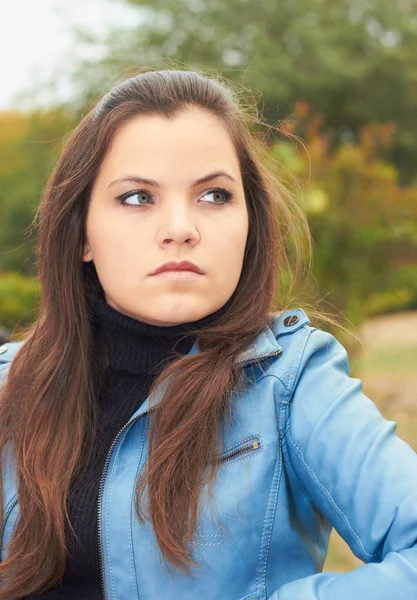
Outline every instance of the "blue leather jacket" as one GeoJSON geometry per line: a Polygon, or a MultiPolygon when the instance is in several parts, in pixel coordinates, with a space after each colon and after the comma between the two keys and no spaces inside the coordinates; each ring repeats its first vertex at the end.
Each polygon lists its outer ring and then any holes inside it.
{"type": "MultiPolygon", "coordinates": [[[[265,328],[239,358],[242,366],[259,361],[254,367],[256,376],[248,390],[233,397],[233,419],[231,428],[222,436],[222,463],[214,487],[214,494],[210,506],[203,487],[203,513],[193,543],[196,558],[204,566],[190,578],[170,567],[162,560],[149,520],[140,526],[134,514],[134,491],[136,479],[146,460],[149,421],[153,409],[148,398],[119,433],[113,443],[104,469],[99,499],[99,545],[102,565],[103,595],[106,600],[386,600],[411,600],[417,598],[417,455],[409,445],[395,434],[396,423],[383,418],[376,406],[362,391],[361,380],[350,377],[347,352],[334,336],[310,325],[308,316],[299,308],[275,317],[271,326],[265,328]],[[332,526],[345,539],[355,555],[365,563],[350,573],[322,572],[332,526]],[[211,509],[225,528],[216,526],[211,509]]],[[[3,560],[19,513],[17,493],[12,477],[13,465],[8,455],[4,455],[5,471],[4,509],[1,534],[3,560]]],[[[5,376],[10,362],[23,342],[5,344],[0,350],[0,369],[5,376]]],[[[197,340],[190,353],[199,352],[197,340]]]]}

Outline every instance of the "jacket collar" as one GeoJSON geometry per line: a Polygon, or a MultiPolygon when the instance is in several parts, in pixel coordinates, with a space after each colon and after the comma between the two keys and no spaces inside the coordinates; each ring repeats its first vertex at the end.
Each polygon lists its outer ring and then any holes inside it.
{"type": "MultiPolygon", "coordinates": [[[[287,311],[280,315],[276,314],[271,314],[271,323],[263,328],[254,339],[239,355],[235,361],[242,366],[247,366],[253,363],[262,361],[273,356],[277,356],[283,353],[283,348],[277,338],[282,335],[290,333],[311,322],[304,311],[300,307],[298,309],[287,311]]],[[[148,396],[141,406],[132,416],[128,423],[130,423],[156,408],[162,396],[162,389],[157,389],[155,393],[155,399],[150,407],[149,403],[150,397],[148,396]]],[[[188,355],[199,353],[198,341],[197,337],[188,355]]]]}

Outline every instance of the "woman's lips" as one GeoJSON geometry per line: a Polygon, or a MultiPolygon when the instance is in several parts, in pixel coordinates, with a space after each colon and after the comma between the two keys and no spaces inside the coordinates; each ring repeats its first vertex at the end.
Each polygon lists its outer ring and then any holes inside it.
{"type": "Polygon", "coordinates": [[[151,276],[157,278],[169,279],[192,280],[202,277],[203,275],[194,271],[188,270],[166,270],[151,276]]]}

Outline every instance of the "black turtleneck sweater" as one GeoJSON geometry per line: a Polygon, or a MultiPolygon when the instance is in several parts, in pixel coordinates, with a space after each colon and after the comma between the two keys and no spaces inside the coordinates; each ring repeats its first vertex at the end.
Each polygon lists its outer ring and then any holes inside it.
{"type": "Polygon", "coordinates": [[[98,395],[98,414],[97,433],[93,456],[75,479],[70,489],[68,504],[69,518],[78,538],[78,542],[67,527],[68,544],[70,554],[63,579],[60,584],[46,592],[27,596],[25,600],[103,600],[100,571],[97,523],[99,485],[107,455],[113,440],[119,431],[147,397],[153,380],[162,369],[164,363],[172,358],[172,351],[188,354],[195,340],[195,336],[182,337],[191,326],[198,329],[213,322],[227,310],[231,299],[217,311],[197,321],[168,327],[151,325],[125,315],[113,309],[101,295],[94,304],[95,335],[97,343],[101,344],[108,357],[98,395]]]}

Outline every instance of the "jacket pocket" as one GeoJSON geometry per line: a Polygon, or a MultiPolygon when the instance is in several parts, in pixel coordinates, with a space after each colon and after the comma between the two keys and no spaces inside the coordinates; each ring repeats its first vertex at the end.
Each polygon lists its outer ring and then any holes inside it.
{"type": "Polygon", "coordinates": [[[225,450],[221,453],[219,457],[220,465],[232,461],[247,458],[253,455],[262,451],[263,447],[261,443],[260,437],[258,435],[254,435],[247,438],[225,450]]]}
{"type": "MultiPolygon", "coordinates": [[[[192,543],[198,546],[222,546],[229,534],[227,527],[224,531],[221,524],[230,525],[238,524],[240,518],[239,513],[235,512],[238,505],[243,509],[246,502],[245,493],[248,493],[245,487],[237,484],[242,482],[248,473],[247,469],[240,462],[257,454],[263,452],[264,448],[259,435],[251,435],[219,452],[217,456],[220,470],[213,491],[213,497],[209,499],[207,485],[205,486],[202,501],[203,509],[200,523],[196,530],[194,539],[192,543]],[[213,518],[213,508],[216,514],[216,519],[213,518]],[[226,468],[222,474],[222,467],[226,468]]],[[[241,533],[241,525],[237,525],[240,537],[241,533]]],[[[231,531],[230,536],[237,535],[231,531]]]]}
{"type": "Polygon", "coordinates": [[[0,562],[4,560],[4,555],[7,550],[8,545],[14,529],[17,519],[19,513],[18,506],[18,494],[16,493],[9,501],[5,506],[1,525],[0,534],[0,562]]]}

